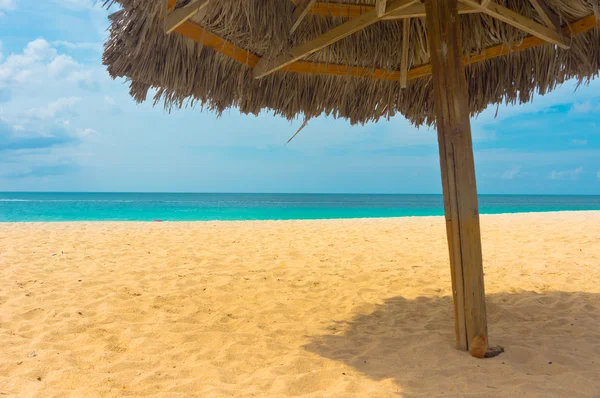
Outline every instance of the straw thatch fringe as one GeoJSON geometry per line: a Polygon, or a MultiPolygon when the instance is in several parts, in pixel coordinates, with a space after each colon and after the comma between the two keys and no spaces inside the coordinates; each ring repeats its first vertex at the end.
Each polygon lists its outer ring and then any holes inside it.
{"type": "MultiPolygon", "coordinates": [[[[106,43],[103,61],[112,77],[125,77],[130,83],[130,93],[137,102],[145,101],[149,90],[155,89],[154,102],[164,102],[166,109],[198,105],[219,114],[233,106],[245,113],[257,114],[264,109],[270,109],[289,120],[301,115],[307,119],[323,114],[349,119],[352,124],[374,121],[401,113],[417,125],[434,123],[431,77],[412,79],[404,90],[398,82],[355,77],[318,75],[277,72],[259,80],[253,79],[250,68],[180,35],[165,35],[163,30],[164,0],[116,0],[123,8],[111,15],[110,37],[106,43]]],[[[597,76],[600,69],[600,28],[595,28],[572,38],[571,50],[563,50],[551,45],[545,45],[471,65],[466,68],[472,115],[479,113],[490,104],[528,102],[535,93],[545,94],[568,79],[574,78],[584,83],[597,76]]],[[[288,34],[294,5],[288,0],[221,0],[213,2],[201,23],[210,31],[241,47],[261,56],[272,56],[314,37],[343,22],[343,18],[308,16],[293,35],[288,34]]],[[[316,62],[375,68],[398,69],[400,65],[402,22],[389,21],[375,24],[308,57],[316,62]]],[[[517,42],[525,37],[524,33],[485,15],[475,14],[461,16],[464,54],[499,44],[517,42]]],[[[599,0],[545,0],[565,22],[572,22],[594,13],[600,17],[599,0]]],[[[423,21],[413,17],[411,24],[409,65],[413,67],[429,62],[429,50],[423,21]]],[[[540,20],[528,1],[518,0],[497,1],[533,19],[540,20]]],[[[359,3],[373,5],[374,0],[359,3]]]]}

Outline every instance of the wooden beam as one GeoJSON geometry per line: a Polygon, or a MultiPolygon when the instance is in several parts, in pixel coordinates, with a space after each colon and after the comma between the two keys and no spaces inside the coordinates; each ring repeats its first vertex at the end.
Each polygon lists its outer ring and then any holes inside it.
{"type": "MultiPolygon", "coordinates": [[[[349,67],[349,66],[329,64],[321,64],[305,62],[296,62],[283,70],[290,72],[342,76],[365,77],[381,80],[398,81],[400,78],[400,71],[375,68],[349,67]]],[[[535,36],[530,36],[516,43],[497,45],[471,54],[464,58],[465,65],[469,65],[510,54],[549,44],[545,41],[535,36]]],[[[592,14],[563,28],[563,34],[569,32],[573,36],[583,33],[596,27],[600,27],[600,21],[592,14]]],[[[411,80],[428,76],[432,74],[432,69],[431,64],[424,64],[408,70],[408,80],[411,80]]]]}
{"type": "Polygon", "coordinates": [[[457,0],[425,0],[426,12],[426,25],[432,62],[434,99],[439,148],[448,243],[449,247],[455,314],[455,327],[457,348],[466,351],[471,350],[472,356],[483,357],[487,350],[487,325],[478,203],[470,122],[469,99],[461,45],[460,22],[458,17],[457,0]]]}
{"type": "Polygon", "coordinates": [[[561,26],[559,18],[557,14],[549,8],[544,0],[530,0],[530,2],[536,10],[539,15],[546,25],[547,26],[556,30],[559,31],[561,26]]]}
{"type": "Polygon", "coordinates": [[[403,22],[402,50],[401,59],[400,82],[401,88],[407,88],[408,72],[408,59],[410,39],[410,19],[405,19],[403,22]]]}
{"type": "Polygon", "coordinates": [[[186,5],[175,10],[168,14],[165,23],[165,31],[168,35],[175,30],[179,26],[200,11],[204,10],[207,5],[209,4],[210,0],[193,0],[186,5]]]}
{"type": "MultiPolygon", "coordinates": [[[[381,20],[397,20],[401,19],[412,18],[425,17],[425,8],[424,4],[418,3],[411,6],[396,12],[387,15],[381,20]]],[[[468,5],[459,2],[458,7],[458,14],[467,14],[480,13],[482,10],[473,8],[468,5]]]]}
{"type": "Polygon", "coordinates": [[[593,28],[600,26],[600,18],[596,17],[596,15],[592,14],[566,26],[563,29],[563,33],[573,36],[583,33],[593,28]]]}
{"type": "Polygon", "coordinates": [[[328,2],[318,1],[311,9],[309,13],[313,15],[336,17],[356,18],[362,14],[372,10],[375,7],[368,5],[360,5],[342,4],[334,2],[328,2]]]}
{"type": "Polygon", "coordinates": [[[387,0],[376,0],[376,5],[375,7],[377,11],[377,14],[378,18],[382,18],[386,13],[386,10],[387,0]]]}
{"type": "Polygon", "coordinates": [[[175,29],[176,32],[193,40],[200,43],[206,47],[208,47],[233,59],[240,63],[252,68],[257,64],[260,59],[258,56],[238,47],[233,44],[210,32],[198,25],[191,22],[187,21],[175,29]]]}
{"type": "MultiPolygon", "coordinates": [[[[289,53],[285,53],[273,59],[263,57],[252,73],[255,78],[261,78],[282,68],[319,50],[344,38],[376,22],[380,19],[377,15],[377,9],[372,10],[344,23],[309,41],[290,50],[289,53]]],[[[393,0],[387,4],[386,13],[390,13],[412,5],[418,0],[393,0]]]]}
{"type": "Polygon", "coordinates": [[[177,0],[167,0],[167,9],[168,13],[174,10],[176,6],[177,0]]]}
{"type": "Polygon", "coordinates": [[[298,5],[295,10],[292,17],[294,21],[289,33],[293,33],[297,28],[305,17],[309,11],[313,6],[316,0],[303,0],[303,2],[298,5]]]}
{"type": "MultiPolygon", "coordinates": [[[[323,64],[307,62],[295,62],[281,70],[292,73],[299,73],[370,78],[381,80],[400,81],[400,71],[377,68],[368,68],[329,64],[323,64]]],[[[175,31],[233,59],[251,68],[258,63],[260,57],[238,47],[192,22],[187,21],[178,27],[175,31]]],[[[517,43],[504,44],[488,48],[474,53],[464,58],[465,65],[473,64],[513,53],[549,44],[545,41],[535,36],[530,36],[517,43]]],[[[600,20],[596,19],[595,15],[590,15],[563,28],[563,34],[570,32],[571,36],[578,35],[596,27],[600,27],[600,20]]],[[[408,70],[407,79],[411,80],[431,75],[431,64],[424,64],[408,70]]]]}
{"type": "MultiPolygon", "coordinates": [[[[338,3],[334,3],[323,1],[317,1],[308,13],[312,15],[335,17],[355,18],[366,12],[370,11],[375,7],[367,5],[359,5],[338,3]]],[[[560,26],[557,15],[546,5],[545,0],[530,0],[548,27],[555,27],[560,26]]],[[[391,20],[418,17],[425,17],[425,8],[423,4],[416,4],[403,11],[386,16],[383,20],[391,20]]],[[[467,4],[459,3],[458,8],[459,14],[477,13],[481,12],[481,8],[485,8],[489,5],[491,0],[479,0],[479,8],[474,8],[467,4]]],[[[292,0],[296,5],[296,1],[292,0]]]]}
{"type": "MultiPolygon", "coordinates": [[[[348,4],[317,1],[309,11],[309,15],[317,15],[327,17],[332,17],[355,18],[374,9],[374,6],[364,5],[358,5],[348,4]]],[[[425,8],[423,4],[417,3],[399,11],[389,14],[383,17],[382,20],[393,20],[416,17],[425,17],[425,8]]],[[[482,12],[478,9],[475,9],[465,4],[459,3],[459,14],[477,13],[482,12]]]]}
{"type": "Polygon", "coordinates": [[[560,32],[540,24],[492,1],[485,7],[481,5],[478,0],[461,0],[463,3],[480,10],[486,14],[510,25],[542,39],[550,43],[557,45],[562,48],[567,49],[570,47],[566,38],[560,32]]]}

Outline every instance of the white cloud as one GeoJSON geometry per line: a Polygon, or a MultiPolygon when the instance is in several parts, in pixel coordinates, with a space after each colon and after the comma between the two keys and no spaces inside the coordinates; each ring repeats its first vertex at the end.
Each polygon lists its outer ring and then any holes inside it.
{"type": "Polygon", "coordinates": [[[71,57],[67,55],[61,54],[56,57],[48,66],[48,72],[51,77],[64,77],[69,82],[75,83],[81,87],[91,89],[93,89],[97,86],[92,71],[84,68],[81,64],[77,62],[71,57]]]}
{"type": "MultiPolygon", "coordinates": [[[[92,48],[101,49],[99,45],[76,43],[79,37],[69,36],[66,30],[64,38],[75,42],[53,42],[44,38],[38,38],[17,48],[7,49],[8,38],[0,35],[5,44],[0,50],[0,133],[1,160],[0,165],[0,184],[2,188],[18,189],[18,179],[45,175],[58,176],[80,167],[95,152],[94,141],[104,139],[95,131],[103,131],[101,112],[107,112],[103,97],[116,95],[108,87],[122,89],[118,83],[113,84],[97,56],[90,57],[92,48]]],[[[95,10],[90,10],[91,17],[96,18],[95,10]]],[[[20,2],[17,6],[22,7],[26,2],[20,2]]],[[[97,36],[89,36],[92,42],[97,36]]]]}
{"type": "Polygon", "coordinates": [[[0,0],[0,10],[12,10],[16,9],[16,0],[0,0]]]}
{"type": "Polygon", "coordinates": [[[573,139],[571,142],[574,145],[587,145],[588,141],[586,140],[573,139]]]}
{"type": "Polygon", "coordinates": [[[94,78],[91,70],[78,70],[72,72],[67,76],[67,80],[71,82],[76,83],[82,87],[92,89],[96,87],[96,82],[94,78]]]}
{"type": "Polygon", "coordinates": [[[552,93],[544,95],[536,95],[531,102],[518,105],[502,105],[498,108],[497,117],[496,114],[497,106],[491,105],[474,119],[472,119],[472,125],[474,130],[482,125],[488,128],[492,125],[507,119],[521,115],[531,113],[536,113],[555,106],[562,105],[568,105],[573,106],[574,96],[578,98],[580,103],[585,103],[591,101],[597,101],[597,93],[600,88],[600,80],[596,79],[591,81],[589,84],[583,85],[577,90],[574,89],[574,84],[564,84],[556,88],[552,93]]]}
{"type": "Polygon", "coordinates": [[[589,112],[592,108],[590,100],[585,102],[581,103],[575,103],[572,105],[571,112],[576,113],[585,113],[589,112]]]}
{"type": "Polygon", "coordinates": [[[21,54],[11,54],[3,61],[0,53],[0,92],[8,93],[27,92],[26,87],[31,92],[38,92],[42,86],[48,91],[53,86],[62,92],[68,89],[74,89],[97,90],[99,86],[97,82],[106,76],[104,71],[99,68],[92,68],[85,66],[69,55],[61,54],[42,37],[28,43],[21,54]]]}
{"type": "Polygon", "coordinates": [[[11,82],[22,82],[32,75],[32,67],[37,63],[43,63],[53,60],[57,55],[56,50],[50,46],[48,42],[43,39],[37,39],[28,43],[22,54],[12,54],[8,56],[4,62],[0,64],[0,87],[8,85],[11,82]]]}
{"type": "Polygon", "coordinates": [[[513,169],[505,171],[502,175],[501,178],[504,179],[513,179],[519,176],[520,174],[520,166],[517,166],[513,168],[513,169]]]}
{"type": "Polygon", "coordinates": [[[567,179],[572,180],[576,179],[583,173],[583,169],[581,166],[577,168],[572,170],[566,170],[558,171],[554,170],[550,173],[549,178],[555,180],[563,180],[567,179]]]}
{"type": "Polygon", "coordinates": [[[476,128],[472,128],[472,140],[475,142],[490,141],[494,141],[498,138],[497,137],[496,131],[484,129],[478,127],[476,128]]]}
{"type": "Polygon", "coordinates": [[[27,81],[32,75],[32,71],[30,70],[22,70],[15,72],[12,78],[14,78],[12,80],[17,83],[23,83],[27,81]]]}
{"type": "MultiPolygon", "coordinates": [[[[6,15],[2,12],[0,12],[0,18],[4,17],[6,15]]],[[[1,61],[1,56],[0,59],[1,61]]]]}
{"type": "Polygon", "coordinates": [[[569,113],[574,114],[585,114],[599,110],[600,110],[600,104],[593,104],[590,100],[583,102],[577,102],[573,104],[569,112],[569,113]]]}
{"type": "Polygon", "coordinates": [[[115,105],[116,104],[115,99],[107,95],[103,97],[105,98],[104,99],[105,103],[111,106],[115,105]]]}
{"type": "Polygon", "coordinates": [[[86,138],[94,135],[97,134],[97,131],[91,128],[87,128],[83,129],[78,129],[77,131],[77,135],[81,138],[86,138]]]}
{"type": "Polygon", "coordinates": [[[46,105],[42,107],[30,109],[27,113],[30,117],[37,119],[50,119],[54,118],[58,116],[65,111],[72,110],[75,104],[77,104],[81,99],[77,97],[64,97],[51,102],[46,105]]]}
{"type": "Polygon", "coordinates": [[[65,8],[73,10],[81,10],[92,9],[94,6],[94,1],[90,0],[53,0],[53,2],[54,2],[65,8]]]}
{"type": "Polygon", "coordinates": [[[68,41],[62,40],[58,41],[53,41],[51,45],[58,47],[63,47],[72,50],[87,50],[102,51],[102,43],[96,43],[86,42],[76,43],[68,41]]]}
{"type": "Polygon", "coordinates": [[[55,57],[57,53],[55,49],[51,47],[47,41],[42,38],[38,38],[28,43],[26,47],[23,52],[24,57],[20,59],[27,64],[37,60],[49,59],[55,57]]]}
{"type": "Polygon", "coordinates": [[[62,76],[66,74],[71,71],[81,68],[81,65],[75,61],[72,57],[68,56],[69,55],[60,54],[53,59],[48,65],[48,72],[51,77],[57,77],[62,76]]]}

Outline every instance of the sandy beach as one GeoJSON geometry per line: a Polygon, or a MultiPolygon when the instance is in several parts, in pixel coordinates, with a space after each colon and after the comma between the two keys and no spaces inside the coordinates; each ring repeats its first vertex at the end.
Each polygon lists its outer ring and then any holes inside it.
{"type": "Polygon", "coordinates": [[[149,396],[312,396],[401,397],[430,396],[600,396],[600,211],[481,216],[490,342],[507,350],[497,358],[479,360],[455,350],[449,266],[443,218],[438,217],[346,220],[169,223],[0,223],[0,392],[1,396],[76,397],[149,396]]]}

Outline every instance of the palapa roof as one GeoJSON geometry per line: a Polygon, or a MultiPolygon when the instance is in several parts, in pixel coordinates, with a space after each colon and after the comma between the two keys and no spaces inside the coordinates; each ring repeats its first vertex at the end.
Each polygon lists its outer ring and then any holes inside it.
{"type": "MultiPolygon", "coordinates": [[[[300,115],[306,119],[325,114],[349,119],[351,123],[363,123],[402,114],[417,125],[434,123],[432,83],[424,5],[420,1],[398,0],[301,0],[107,0],[110,4],[117,2],[122,8],[111,15],[110,37],[105,45],[104,61],[112,78],[123,77],[129,81],[131,94],[136,101],[145,101],[150,89],[156,89],[155,103],[163,101],[167,109],[196,104],[219,113],[231,107],[239,108],[241,112],[255,114],[267,108],[290,120],[300,115]]],[[[571,77],[583,82],[597,76],[600,69],[600,0],[459,0],[470,109],[474,115],[491,104],[528,102],[536,91],[543,95],[571,77]]]]}

